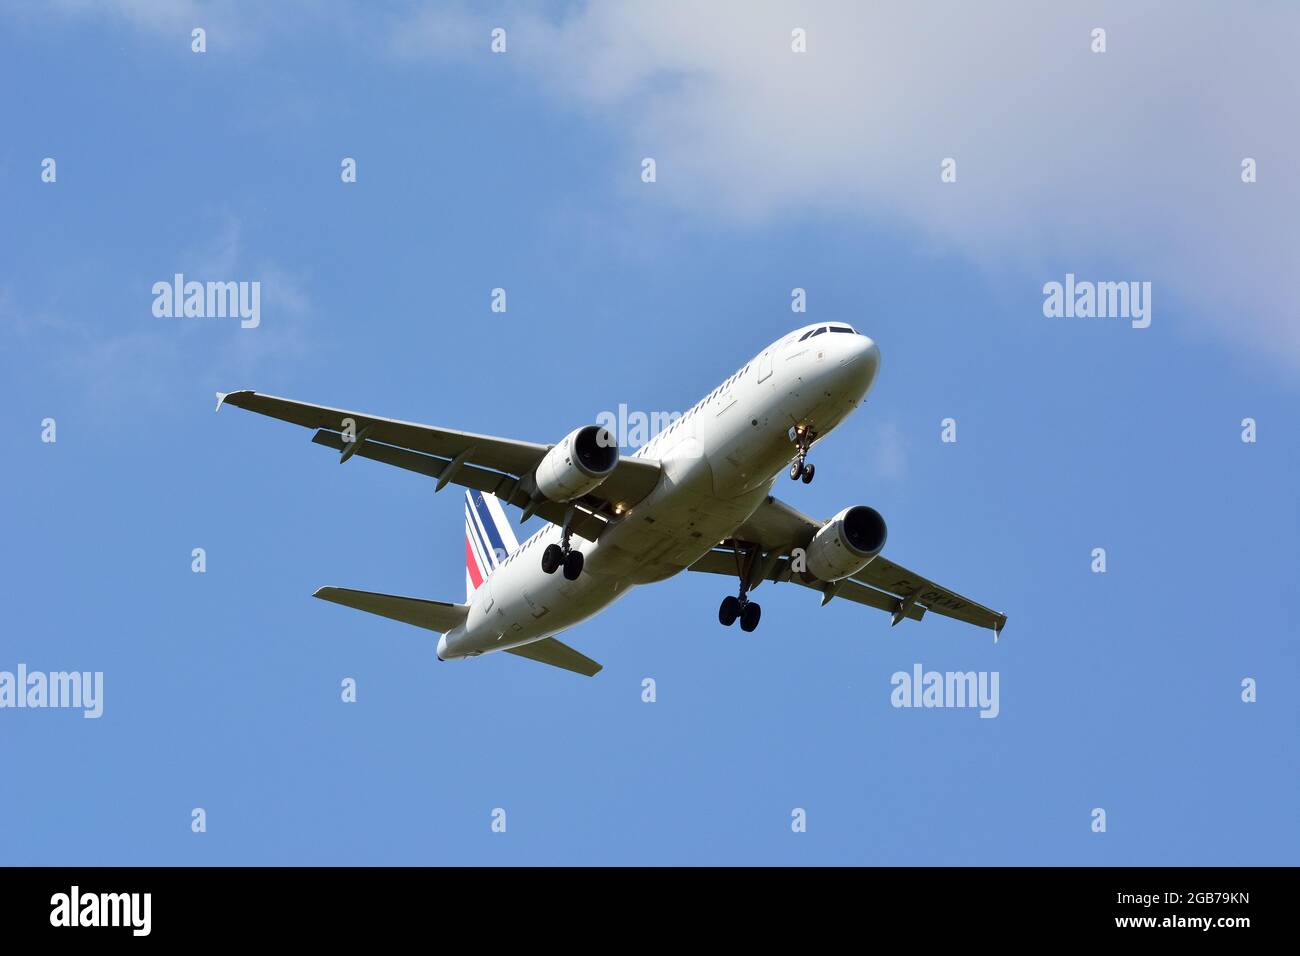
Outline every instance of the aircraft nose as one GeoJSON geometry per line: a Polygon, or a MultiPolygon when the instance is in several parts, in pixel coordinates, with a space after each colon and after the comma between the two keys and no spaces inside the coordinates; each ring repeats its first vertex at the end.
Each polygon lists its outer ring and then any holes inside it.
{"type": "Polygon", "coordinates": [[[873,339],[863,335],[858,337],[856,362],[870,367],[873,378],[880,362],[880,355],[878,347],[873,339]]]}
{"type": "Polygon", "coordinates": [[[854,337],[850,347],[850,353],[840,365],[852,374],[863,395],[872,385],[880,364],[880,355],[878,347],[872,339],[864,335],[859,335],[854,337]]]}

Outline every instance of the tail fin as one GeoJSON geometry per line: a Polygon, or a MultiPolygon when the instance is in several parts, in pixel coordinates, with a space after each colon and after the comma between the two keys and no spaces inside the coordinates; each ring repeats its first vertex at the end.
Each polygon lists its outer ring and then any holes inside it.
{"type": "Polygon", "coordinates": [[[518,548],[518,542],[498,499],[491,494],[469,489],[466,493],[465,517],[466,521],[466,599],[467,603],[477,589],[500,564],[518,548]]]}

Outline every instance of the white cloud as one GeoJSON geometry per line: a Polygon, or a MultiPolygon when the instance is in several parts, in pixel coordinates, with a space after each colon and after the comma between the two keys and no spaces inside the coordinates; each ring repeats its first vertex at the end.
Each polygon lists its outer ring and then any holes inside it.
{"type": "Polygon", "coordinates": [[[293,29],[306,18],[332,25],[367,48],[403,58],[426,56],[514,69],[558,101],[616,129],[632,159],[653,154],[658,163],[657,195],[697,216],[742,224],[813,212],[901,233],[978,263],[1004,281],[1035,289],[1067,270],[1098,279],[1153,281],[1156,324],[1195,336],[1209,333],[1293,371],[1300,366],[1300,313],[1288,286],[1300,241],[1300,179],[1293,170],[1300,147],[1294,107],[1300,96],[1300,60],[1291,49],[1300,30],[1300,6],[1282,3],[965,3],[865,4],[854,0],[592,3],[555,18],[540,17],[531,5],[408,7],[363,17],[337,6],[170,3],[154,0],[57,0],[62,10],[120,16],[149,31],[171,31],[202,12],[251,33],[293,29]],[[509,52],[499,59],[488,52],[488,31],[499,24],[509,30],[509,52]],[[1241,184],[1240,162],[1249,155],[1259,161],[1259,183],[1241,184]],[[938,182],[943,157],[957,159],[957,184],[938,182]],[[790,52],[790,31],[807,30],[808,53],[790,52]],[[1108,52],[1090,52],[1091,30],[1107,29],[1108,52]]]}
{"type": "Polygon", "coordinates": [[[1237,345],[1300,367],[1300,315],[1287,283],[1300,242],[1300,180],[1289,167],[1300,153],[1300,127],[1292,121],[1300,87],[1300,61],[1290,48],[1300,31],[1300,7],[1281,4],[1118,4],[940,3],[879,5],[825,0],[816,3],[590,4],[555,24],[521,9],[502,20],[511,29],[510,59],[556,97],[618,127],[634,154],[657,157],[660,194],[702,216],[757,222],[807,211],[859,220],[871,228],[900,227],[1034,289],[1068,269],[1100,278],[1153,280],[1158,322],[1185,325],[1184,314],[1237,345]],[[1241,184],[1239,163],[1247,155],[1259,160],[1260,183],[1241,184]],[[945,156],[957,159],[958,183],[939,183],[939,163],[945,156]],[[790,30],[807,29],[808,53],[791,53],[790,30]],[[1091,29],[1107,29],[1108,52],[1090,52],[1091,29]]]}

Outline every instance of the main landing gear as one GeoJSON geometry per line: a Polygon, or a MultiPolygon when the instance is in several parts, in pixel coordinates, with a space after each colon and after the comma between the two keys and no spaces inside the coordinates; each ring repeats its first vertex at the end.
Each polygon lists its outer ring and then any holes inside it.
{"type": "Polygon", "coordinates": [[[758,603],[750,601],[743,594],[739,596],[728,596],[724,598],[719,609],[719,621],[724,626],[730,626],[739,618],[742,631],[751,632],[755,630],[760,620],[761,614],[761,607],[758,603]]]}
{"type": "Polygon", "coordinates": [[[761,615],[761,606],[747,597],[755,562],[762,557],[756,548],[743,558],[738,544],[735,550],[737,561],[737,571],[740,582],[738,595],[724,597],[718,612],[719,622],[724,626],[730,626],[739,618],[742,631],[751,632],[755,630],[759,623],[761,615]]]}
{"type": "Polygon", "coordinates": [[[815,466],[805,461],[810,447],[816,437],[816,432],[803,425],[796,425],[790,431],[790,437],[797,447],[797,454],[789,469],[789,475],[792,480],[802,480],[806,485],[812,481],[815,473],[815,466]]]}
{"type": "Polygon", "coordinates": [[[584,555],[570,546],[570,523],[572,512],[572,508],[562,528],[561,542],[557,544],[553,542],[544,549],[541,560],[542,569],[547,574],[552,574],[562,566],[565,579],[572,581],[577,580],[582,573],[584,562],[584,555]]]}
{"type": "Polygon", "coordinates": [[[567,550],[559,544],[552,543],[544,549],[541,561],[543,571],[548,574],[553,573],[562,566],[564,576],[568,581],[576,580],[582,572],[584,561],[584,555],[579,551],[571,549],[567,550]]]}

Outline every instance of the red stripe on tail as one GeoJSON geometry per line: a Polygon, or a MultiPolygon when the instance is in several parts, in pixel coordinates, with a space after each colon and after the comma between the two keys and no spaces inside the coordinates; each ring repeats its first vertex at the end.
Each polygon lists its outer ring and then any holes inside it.
{"type": "Polygon", "coordinates": [[[482,583],[483,577],[478,568],[468,535],[467,533],[466,538],[466,565],[470,575],[473,586],[476,590],[482,583]]]}

